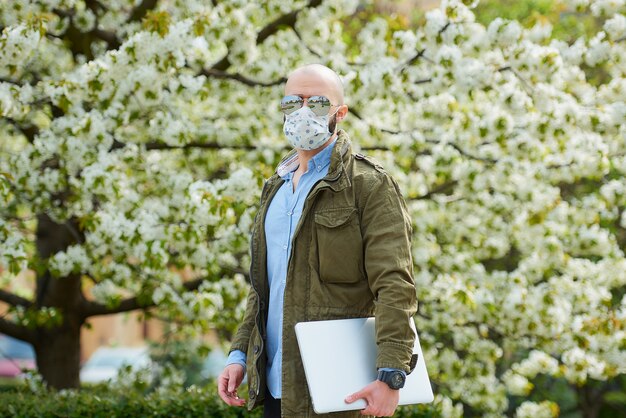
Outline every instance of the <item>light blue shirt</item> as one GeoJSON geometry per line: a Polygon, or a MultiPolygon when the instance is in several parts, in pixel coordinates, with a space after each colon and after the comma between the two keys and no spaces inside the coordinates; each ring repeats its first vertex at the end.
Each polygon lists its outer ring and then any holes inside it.
{"type": "MultiPolygon", "coordinates": [[[[265,232],[267,251],[267,271],[270,290],[268,309],[266,346],[268,359],[267,368],[267,386],[272,396],[277,399],[281,398],[282,390],[281,372],[282,368],[282,336],[284,292],[286,283],[287,271],[292,244],[292,238],[301,216],[305,200],[311,190],[316,183],[327,175],[330,163],[331,156],[336,140],[309,160],[306,172],[300,177],[297,187],[293,190],[293,170],[282,176],[284,182],[275,195],[269,206],[265,221],[265,232]]],[[[238,363],[245,366],[246,355],[241,351],[235,350],[229,354],[227,364],[238,363]]]]}
{"type": "MultiPolygon", "coordinates": [[[[314,185],[328,173],[332,151],[337,141],[333,142],[309,160],[307,170],[300,178],[295,192],[293,188],[293,170],[282,176],[284,182],[270,203],[265,220],[265,232],[267,251],[267,272],[270,289],[267,324],[267,386],[272,396],[277,399],[281,399],[282,389],[281,373],[282,369],[282,336],[284,292],[286,283],[288,265],[293,236],[301,216],[305,200],[314,185]]],[[[246,367],[246,354],[239,350],[233,350],[228,357],[227,365],[235,363],[240,364],[246,367]]]]}

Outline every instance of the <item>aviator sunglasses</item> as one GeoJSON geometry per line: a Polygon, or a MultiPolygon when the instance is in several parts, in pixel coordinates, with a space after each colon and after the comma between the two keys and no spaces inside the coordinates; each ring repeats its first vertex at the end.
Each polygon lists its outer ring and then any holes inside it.
{"type": "MultiPolygon", "coordinates": [[[[333,105],[327,97],[319,95],[313,96],[306,99],[308,107],[312,110],[315,115],[320,116],[327,115],[331,106],[333,105]]],[[[304,99],[297,95],[288,95],[283,97],[280,104],[282,112],[286,115],[290,114],[301,108],[304,104],[304,99]]]]}

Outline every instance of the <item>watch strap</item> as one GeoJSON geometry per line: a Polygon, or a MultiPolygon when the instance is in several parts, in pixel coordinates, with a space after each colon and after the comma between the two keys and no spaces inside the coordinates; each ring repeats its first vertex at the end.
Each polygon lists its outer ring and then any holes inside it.
{"type": "Polygon", "coordinates": [[[397,390],[403,387],[406,379],[406,374],[403,370],[385,368],[381,368],[378,372],[377,379],[387,384],[392,390],[397,390]],[[400,379],[401,383],[394,382],[397,376],[401,376],[400,379]]]}

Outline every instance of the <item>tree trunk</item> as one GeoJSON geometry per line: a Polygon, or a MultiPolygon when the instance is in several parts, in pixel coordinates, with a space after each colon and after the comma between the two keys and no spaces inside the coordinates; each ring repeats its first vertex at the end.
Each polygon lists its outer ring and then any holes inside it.
{"type": "MultiPolygon", "coordinates": [[[[79,378],[80,360],[80,334],[84,319],[81,309],[81,303],[84,297],[81,288],[81,276],[76,274],[67,277],[57,278],[53,277],[46,271],[37,277],[36,307],[52,307],[58,310],[61,316],[60,324],[39,326],[36,331],[35,341],[33,345],[35,350],[37,367],[45,382],[50,386],[57,389],[76,388],[80,386],[79,378]]],[[[82,237],[75,225],[69,221],[64,224],[58,224],[45,214],[39,214],[38,219],[37,234],[37,249],[41,258],[46,259],[59,251],[65,250],[68,246],[81,241],[82,237]]]]}
{"type": "MultiPolygon", "coordinates": [[[[597,387],[589,386],[578,387],[577,390],[579,410],[581,411],[584,418],[598,418],[601,409],[604,403],[602,398],[605,391],[605,385],[601,384],[597,387]]],[[[588,382],[586,383],[589,385],[592,383],[588,382]]]]}
{"type": "Polygon", "coordinates": [[[81,325],[73,321],[64,321],[63,326],[50,329],[42,329],[38,330],[38,337],[34,347],[36,355],[36,363],[39,372],[42,376],[47,385],[56,389],[77,388],[80,386],[79,376],[80,364],[80,335],[81,325]]]}

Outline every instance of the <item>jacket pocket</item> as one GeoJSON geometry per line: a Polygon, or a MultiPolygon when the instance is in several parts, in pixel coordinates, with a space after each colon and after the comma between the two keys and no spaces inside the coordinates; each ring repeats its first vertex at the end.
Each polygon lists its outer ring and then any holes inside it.
{"type": "Polygon", "coordinates": [[[363,269],[363,246],[357,212],[354,207],[339,208],[327,209],[316,212],[314,217],[315,225],[315,248],[317,249],[318,269],[320,280],[327,283],[356,283],[364,276],[363,269]]]}

